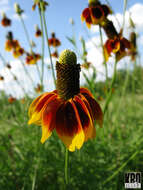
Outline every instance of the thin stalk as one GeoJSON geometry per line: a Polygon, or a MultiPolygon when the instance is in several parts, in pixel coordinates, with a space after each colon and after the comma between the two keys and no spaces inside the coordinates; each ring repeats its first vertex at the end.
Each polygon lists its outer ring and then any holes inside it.
{"type": "Polygon", "coordinates": [[[49,55],[50,59],[50,62],[52,70],[52,74],[55,86],[56,88],[56,79],[55,75],[54,68],[52,60],[51,52],[48,40],[48,34],[46,22],[45,15],[45,13],[43,9],[42,3],[40,1],[41,12],[43,20],[43,22],[45,30],[46,40],[48,48],[49,55]]]}
{"type": "MultiPolygon", "coordinates": [[[[15,80],[16,76],[10,69],[9,71],[15,81],[22,90],[25,95],[26,95],[26,92],[24,88],[20,83],[18,80],[15,80]]],[[[6,62],[3,56],[0,54],[0,57],[2,61],[4,68],[6,66],[6,62]]]]}
{"type": "Polygon", "coordinates": [[[34,82],[32,78],[31,77],[31,76],[28,71],[25,65],[24,64],[24,63],[21,59],[20,61],[22,65],[26,75],[27,75],[31,82],[33,86],[34,87],[35,87],[34,84],[34,82]]]}
{"type": "MultiPolygon", "coordinates": [[[[100,25],[99,27],[100,39],[103,53],[104,62],[103,63],[105,67],[105,71],[106,81],[107,83],[108,75],[108,70],[106,62],[105,54],[104,50],[103,37],[101,27],[100,25]]],[[[107,85],[108,87],[108,84],[107,85]]]]}
{"type": "Polygon", "coordinates": [[[68,149],[66,147],[65,156],[65,182],[67,186],[68,184],[68,149]]]}
{"type": "Polygon", "coordinates": [[[127,7],[127,0],[124,0],[124,4],[123,13],[123,24],[122,29],[124,29],[125,23],[125,15],[127,7]]]}
{"type": "Polygon", "coordinates": [[[103,113],[105,114],[108,108],[110,101],[112,97],[112,90],[116,77],[116,73],[117,61],[115,61],[114,67],[114,71],[112,79],[109,93],[108,92],[107,97],[104,108],[103,109],[103,113]]]}
{"type": "MultiPolygon", "coordinates": [[[[33,50],[30,40],[28,32],[25,24],[23,19],[21,15],[18,15],[20,19],[25,33],[27,41],[29,45],[32,52],[33,52],[33,50]]],[[[37,63],[36,61],[36,66],[39,77],[40,79],[41,77],[40,76],[40,72],[39,68],[37,64],[37,63]]]]}
{"type": "Polygon", "coordinates": [[[44,70],[44,52],[45,48],[44,43],[44,28],[42,18],[41,11],[39,7],[40,22],[42,34],[42,67],[41,80],[41,86],[43,86],[44,70]]]}

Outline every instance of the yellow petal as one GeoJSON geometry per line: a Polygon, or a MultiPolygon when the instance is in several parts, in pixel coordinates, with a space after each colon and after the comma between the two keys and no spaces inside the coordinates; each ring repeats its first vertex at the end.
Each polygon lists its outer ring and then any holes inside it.
{"type": "Polygon", "coordinates": [[[31,125],[33,123],[39,125],[41,124],[41,112],[36,112],[34,113],[33,113],[31,118],[29,119],[28,124],[29,125],[31,125]]]}
{"type": "Polygon", "coordinates": [[[41,142],[42,144],[50,137],[52,133],[47,126],[42,126],[42,135],[41,142]]]}
{"type": "Polygon", "coordinates": [[[81,21],[84,22],[85,18],[81,13],[81,21]]]}

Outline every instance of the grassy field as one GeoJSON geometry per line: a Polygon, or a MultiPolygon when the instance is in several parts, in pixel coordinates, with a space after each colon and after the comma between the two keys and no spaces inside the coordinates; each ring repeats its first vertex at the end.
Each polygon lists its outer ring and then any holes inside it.
{"type": "MultiPolygon", "coordinates": [[[[123,89],[116,87],[107,113],[104,118],[104,125],[102,129],[97,126],[97,135],[96,139],[85,143],[81,150],[73,153],[69,152],[69,183],[68,187],[65,186],[64,175],[64,167],[65,147],[54,132],[52,136],[43,146],[40,142],[41,134],[41,128],[37,126],[27,126],[28,117],[27,114],[28,107],[32,100],[27,98],[23,104],[18,100],[12,104],[8,104],[7,97],[1,94],[0,103],[1,110],[0,115],[0,190],[11,190],[61,190],[65,189],[72,190],[95,190],[106,189],[104,190],[124,189],[124,176],[125,172],[134,171],[138,171],[143,172],[143,141],[142,137],[143,131],[143,96],[142,94],[143,90],[140,88],[139,92],[135,90],[135,92],[123,89]]],[[[104,106],[104,100],[99,103],[104,106]]]]}

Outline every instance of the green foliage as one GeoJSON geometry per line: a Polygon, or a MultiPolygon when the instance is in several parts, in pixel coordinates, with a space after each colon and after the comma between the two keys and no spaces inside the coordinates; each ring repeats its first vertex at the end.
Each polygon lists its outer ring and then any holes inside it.
{"type": "MultiPolygon", "coordinates": [[[[143,159],[143,145],[142,141],[143,125],[143,119],[142,115],[143,111],[143,98],[141,84],[143,80],[142,78],[142,69],[138,67],[132,72],[128,72],[128,81],[127,78],[127,71],[122,70],[118,72],[116,82],[114,87],[115,91],[108,111],[104,119],[104,125],[102,129],[97,126],[97,136],[94,140],[86,142],[81,150],[73,153],[69,152],[69,172],[70,176],[68,188],[65,186],[64,175],[64,163],[65,147],[54,132],[51,138],[44,144],[40,144],[41,132],[41,128],[33,125],[29,126],[27,124],[28,119],[27,112],[31,99],[27,98],[23,104],[18,100],[12,104],[9,104],[7,98],[4,94],[1,94],[0,101],[1,108],[0,117],[0,189],[11,190],[17,190],[22,189],[29,190],[33,189],[38,190],[61,190],[66,189],[70,190],[91,189],[89,190],[102,189],[108,190],[117,189],[124,190],[124,173],[130,171],[140,171],[143,166],[142,157],[143,159]],[[133,81],[135,82],[135,88],[134,88],[133,81]],[[127,84],[125,89],[125,83],[127,84]]],[[[102,82],[98,82],[95,86],[95,90],[103,93],[103,91],[99,91],[106,85],[102,82]]],[[[104,100],[100,103],[104,106],[104,100]]],[[[110,78],[107,82],[110,83],[110,78]]]]}

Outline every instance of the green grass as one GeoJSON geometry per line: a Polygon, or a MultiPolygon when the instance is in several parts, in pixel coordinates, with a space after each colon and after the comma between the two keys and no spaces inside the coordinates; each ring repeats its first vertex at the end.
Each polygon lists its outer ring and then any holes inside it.
{"type": "MultiPolygon", "coordinates": [[[[130,171],[138,171],[142,172],[143,168],[143,164],[142,160],[143,156],[143,141],[142,137],[143,131],[143,95],[139,93],[126,92],[121,99],[121,89],[116,88],[107,113],[104,119],[104,125],[102,129],[97,126],[97,135],[96,139],[85,143],[81,150],[73,153],[69,152],[69,183],[68,187],[65,186],[64,175],[64,167],[65,147],[54,132],[52,136],[43,146],[40,142],[41,134],[41,128],[33,125],[29,126],[27,124],[28,119],[27,114],[28,106],[32,100],[26,99],[25,104],[21,104],[19,100],[11,104],[9,104],[6,97],[2,95],[0,101],[1,108],[0,117],[0,189],[9,190],[61,190],[65,189],[72,190],[96,190],[104,189],[111,190],[117,189],[121,190],[124,189],[124,173],[130,171]]],[[[104,100],[100,105],[104,106],[104,100]]]]}

